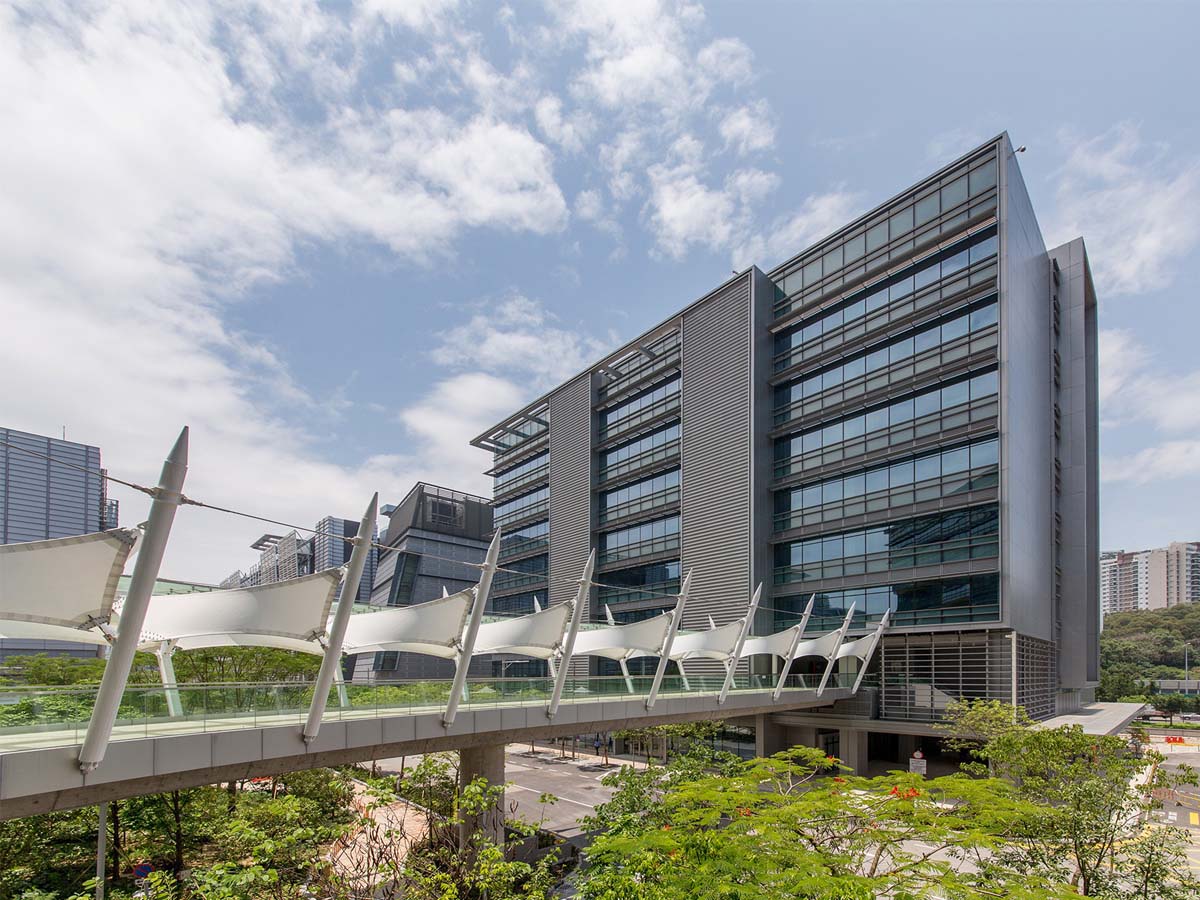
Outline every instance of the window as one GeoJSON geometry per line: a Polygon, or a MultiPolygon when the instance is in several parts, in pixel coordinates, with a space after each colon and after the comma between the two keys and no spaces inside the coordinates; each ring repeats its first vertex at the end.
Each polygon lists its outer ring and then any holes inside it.
{"type": "Polygon", "coordinates": [[[600,533],[600,560],[606,562],[659,553],[678,548],[679,520],[678,515],[644,523],[615,531],[600,533]]]}
{"type": "Polygon", "coordinates": [[[838,330],[842,327],[927,287],[963,269],[968,265],[983,261],[995,255],[997,248],[997,240],[994,227],[980,233],[966,238],[937,256],[920,261],[910,268],[891,277],[882,285],[876,284],[848,298],[833,308],[821,312],[814,318],[798,324],[777,335],[775,341],[776,356],[792,352],[809,341],[838,330]]]}
{"type": "Polygon", "coordinates": [[[606,451],[601,455],[601,467],[607,468],[669,443],[678,439],[680,434],[680,426],[676,423],[654,431],[635,440],[606,451]]]}
{"type": "Polygon", "coordinates": [[[607,428],[642,411],[658,405],[667,398],[678,393],[680,384],[678,376],[643,392],[615,407],[606,410],[601,413],[601,426],[607,428]]]}
{"type": "MultiPolygon", "coordinates": [[[[782,315],[795,306],[793,296],[803,291],[810,293],[820,284],[824,290],[840,285],[843,279],[833,277],[844,271],[845,277],[854,278],[864,273],[863,265],[854,265],[866,255],[874,254],[891,242],[890,257],[897,260],[911,251],[915,240],[908,237],[917,228],[922,229],[921,240],[959,227],[966,218],[965,210],[955,212],[971,198],[980,198],[996,187],[997,162],[992,154],[976,164],[967,174],[965,166],[945,178],[940,188],[927,189],[914,203],[893,211],[881,221],[872,222],[867,229],[846,237],[832,247],[827,247],[819,257],[806,256],[790,271],[776,278],[782,315]],[[940,216],[947,216],[940,224],[930,226],[940,216]]],[[[985,208],[978,204],[971,212],[978,213],[985,208]]]]}
{"type": "MultiPolygon", "coordinates": [[[[803,378],[777,386],[774,392],[774,405],[776,410],[787,411],[801,400],[813,397],[872,372],[900,363],[918,353],[922,353],[962,337],[977,329],[982,330],[995,322],[996,299],[991,299],[970,312],[954,314],[931,326],[925,326],[911,335],[897,339],[890,344],[869,351],[803,378]]],[[[776,421],[781,422],[793,416],[789,415],[776,415],[776,421]]]]}
{"type": "Polygon", "coordinates": [[[928,515],[889,524],[883,527],[839,533],[775,545],[776,584],[885,571],[891,569],[935,565],[967,559],[992,557],[998,555],[998,505],[994,503],[967,509],[928,515]]]}
{"type": "Polygon", "coordinates": [[[680,561],[670,560],[605,573],[603,577],[604,585],[600,587],[598,596],[601,603],[612,604],[649,600],[660,594],[668,594],[678,592],[680,584],[680,561]]]}
{"type": "Polygon", "coordinates": [[[495,520],[502,519],[513,516],[538,504],[548,500],[549,487],[543,487],[532,492],[494,506],[493,515],[495,520]]]}
{"type": "Polygon", "coordinates": [[[679,469],[673,469],[668,471],[601,494],[600,499],[601,513],[607,513],[640,499],[661,494],[679,486],[679,469]]]}
{"type": "Polygon", "coordinates": [[[922,416],[942,412],[970,401],[977,401],[996,395],[998,388],[998,375],[993,370],[894,402],[814,429],[793,434],[776,439],[774,455],[778,462],[822,449],[852,438],[886,429],[922,416]]]}
{"type": "Polygon", "coordinates": [[[548,452],[542,452],[519,464],[496,475],[494,483],[494,490],[499,491],[512,484],[518,483],[523,480],[525,476],[548,465],[548,452]]]}

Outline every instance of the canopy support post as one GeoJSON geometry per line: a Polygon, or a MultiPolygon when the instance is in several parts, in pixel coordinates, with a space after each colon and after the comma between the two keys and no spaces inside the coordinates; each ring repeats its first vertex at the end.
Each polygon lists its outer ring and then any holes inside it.
{"type": "Polygon", "coordinates": [[[631,676],[628,667],[626,658],[621,658],[618,662],[626,685],[627,691],[631,695],[635,693],[631,676]]]}
{"type": "Polygon", "coordinates": [[[137,557],[121,615],[119,629],[104,670],[78,760],[81,771],[86,774],[94,770],[104,758],[140,638],[143,624],[177,508],[183,500],[182,489],[187,470],[189,429],[184,427],[164,463],[158,485],[154,491],[147,524],[137,557]]]}
{"type": "Polygon", "coordinates": [[[867,653],[863,656],[862,665],[854,684],[853,689],[853,693],[857,693],[865,675],[868,666],[881,639],[883,633],[889,623],[890,615],[890,607],[884,614],[872,638],[867,653]]]}
{"type": "Polygon", "coordinates": [[[163,685],[166,698],[169,716],[173,718],[182,716],[183,712],[180,694],[178,688],[173,662],[174,644],[170,641],[162,641],[155,652],[158,663],[161,681],[163,685]]]}
{"type": "Polygon", "coordinates": [[[493,578],[496,571],[502,530],[498,527],[489,546],[475,592],[474,603],[457,655],[455,677],[452,685],[443,719],[443,725],[448,728],[454,722],[459,704],[464,692],[467,677],[479,629],[490,591],[493,578]]]}
{"type": "Polygon", "coordinates": [[[335,668],[334,677],[334,681],[338,696],[339,707],[344,708],[348,708],[350,703],[344,675],[340,665],[335,668]]]}
{"type": "Polygon", "coordinates": [[[672,619],[667,630],[660,653],[659,661],[649,695],[646,701],[646,710],[652,709],[655,703],[667,665],[670,660],[670,654],[676,633],[680,626],[690,587],[691,573],[690,569],[684,578],[675,608],[671,615],[672,619]]]}
{"type": "Polygon", "coordinates": [[[741,656],[743,648],[760,601],[762,586],[760,581],[754,591],[734,649],[726,667],[726,676],[718,700],[718,705],[724,703],[733,684],[736,668],[741,656]]]}
{"type": "Polygon", "coordinates": [[[684,690],[690,692],[691,688],[684,668],[682,664],[682,660],[675,660],[678,669],[684,690]]]}
{"type": "Polygon", "coordinates": [[[802,639],[813,609],[815,601],[815,594],[811,595],[800,622],[795,628],[794,636],[780,671],[773,695],[773,701],[777,701],[781,696],[787,674],[793,662],[800,643],[802,639]]]}
{"type": "Polygon", "coordinates": [[[584,568],[573,604],[572,614],[563,644],[554,686],[550,702],[547,708],[547,716],[553,719],[557,712],[565,685],[565,681],[569,670],[577,635],[581,624],[583,609],[590,589],[596,554],[594,548],[590,553],[584,568]]]}
{"type": "Polygon", "coordinates": [[[356,536],[353,540],[353,550],[342,579],[338,604],[332,621],[303,734],[304,743],[311,744],[318,735],[332,685],[340,669],[343,641],[359,588],[363,571],[371,548],[373,532],[377,518],[379,493],[375,493],[363,516],[356,536]]]}
{"type": "Polygon", "coordinates": [[[843,623],[838,633],[838,640],[827,658],[827,664],[821,681],[816,692],[817,697],[822,696],[837,659],[837,655],[845,636],[850,626],[855,607],[853,602],[848,610],[843,623]]]}

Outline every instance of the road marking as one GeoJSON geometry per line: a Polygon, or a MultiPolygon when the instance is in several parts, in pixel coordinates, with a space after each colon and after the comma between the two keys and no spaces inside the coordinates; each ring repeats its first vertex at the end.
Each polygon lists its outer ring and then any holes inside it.
{"type": "MultiPolygon", "coordinates": [[[[594,804],[578,801],[570,798],[554,795],[558,801],[563,801],[581,806],[590,809],[594,809],[594,804]]],[[[535,789],[519,785],[514,782],[509,782],[510,786],[533,793],[541,794],[550,792],[536,791],[535,789]]]]}
{"type": "Polygon", "coordinates": [[[1189,823],[1194,826],[1200,826],[1200,813],[1195,812],[1191,812],[1189,815],[1189,823]]]}

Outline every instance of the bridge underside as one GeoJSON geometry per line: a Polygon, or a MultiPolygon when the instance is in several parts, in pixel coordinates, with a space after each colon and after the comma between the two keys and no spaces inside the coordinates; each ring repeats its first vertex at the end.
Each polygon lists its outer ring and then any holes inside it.
{"type": "Polygon", "coordinates": [[[828,688],[819,699],[811,689],[784,690],[775,701],[771,691],[735,691],[719,706],[713,694],[661,696],[653,709],[647,711],[645,697],[563,702],[551,723],[544,702],[463,710],[450,726],[444,725],[442,709],[326,721],[318,737],[307,745],[297,724],[149,736],[115,741],[109,746],[104,765],[86,775],[79,770],[79,744],[0,752],[0,820],[91,805],[104,801],[176,789],[372,759],[412,755],[662,724],[740,717],[824,706],[853,695],[850,688],[828,688]]]}

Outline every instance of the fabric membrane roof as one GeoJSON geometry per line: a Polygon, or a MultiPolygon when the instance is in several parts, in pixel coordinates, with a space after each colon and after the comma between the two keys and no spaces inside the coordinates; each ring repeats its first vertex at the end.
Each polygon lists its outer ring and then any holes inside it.
{"type": "Polygon", "coordinates": [[[74,629],[88,626],[93,620],[107,621],[110,617],[119,578],[129,557],[135,550],[141,533],[138,529],[122,528],[80,536],[5,545],[0,545],[0,621],[40,623],[74,629]]]}
{"type": "Polygon", "coordinates": [[[671,647],[670,658],[674,660],[707,659],[726,660],[733,656],[742,627],[743,621],[738,620],[731,623],[704,631],[681,631],[677,634],[671,647]]]}
{"type": "Polygon", "coordinates": [[[151,597],[141,634],[142,648],[150,648],[165,640],[181,650],[226,646],[264,646],[319,654],[323,652],[316,639],[324,634],[330,609],[342,575],[342,569],[330,569],[315,574],[272,584],[228,590],[188,594],[155,595],[151,597]]]}
{"type": "Polygon", "coordinates": [[[545,660],[553,657],[560,646],[570,619],[572,604],[564,602],[531,614],[511,619],[482,623],[474,648],[476,653],[506,652],[545,660]]]}
{"type": "Polygon", "coordinates": [[[454,659],[475,595],[475,588],[469,588],[457,593],[413,606],[389,608],[381,611],[351,616],[343,643],[343,650],[348,653],[391,651],[414,652],[446,659],[454,659]]]}
{"type": "Polygon", "coordinates": [[[616,660],[627,659],[642,655],[658,655],[673,619],[669,612],[631,624],[603,626],[579,631],[573,652],[578,655],[594,655],[616,660]]]}

